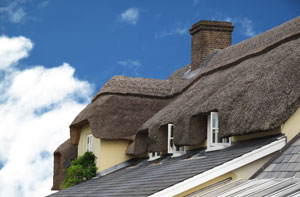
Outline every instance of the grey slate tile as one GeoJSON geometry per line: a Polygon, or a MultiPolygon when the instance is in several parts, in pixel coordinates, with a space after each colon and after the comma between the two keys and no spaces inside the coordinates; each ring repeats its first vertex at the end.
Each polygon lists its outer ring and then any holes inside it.
{"type": "Polygon", "coordinates": [[[300,154],[294,154],[289,161],[290,162],[296,162],[299,157],[300,159],[300,154]]]}
{"type": "Polygon", "coordinates": [[[292,150],[292,154],[300,153],[300,146],[295,146],[293,152],[292,150]]]}
{"type": "Polygon", "coordinates": [[[281,161],[284,162],[284,163],[289,161],[292,157],[294,155],[290,154],[287,154],[289,155],[284,155],[284,159],[281,161]]]}
{"type": "Polygon", "coordinates": [[[284,178],[289,178],[294,176],[296,172],[288,172],[285,176],[284,178]]]}
{"type": "Polygon", "coordinates": [[[296,165],[294,169],[294,171],[300,171],[300,163],[296,163],[296,165]]]}
{"type": "Polygon", "coordinates": [[[278,165],[273,163],[271,164],[265,169],[263,170],[266,171],[271,171],[276,167],[274,166],[278,165]]]}
{"type": "Polygon", "coordinates": [[[299,178],[300,178],[300,172],[296,172],[294,176],[294,177],[299,178]]]}
{"type": "Polygon", "coordinates": [[[279,178],[283,178],[289,173],[287,172],[281,172],[278,177],[279,178]]]}
{"type": "Polygon", "coordinates": [[[132,196],[148,196],[170,186],[213,168],[256,149],[271,142],[275,139],[266,139],[256,140],[233,145],[233,147],[218,151],[206,153],[206,158],[184,160],[183,156],[179,158],[166,159],[159,165],[154,165],[148,162],[141,162],[136,168],[126,168],[107,175],[102,177],[98,177],[51,195],[52,196],[132,196]]]}

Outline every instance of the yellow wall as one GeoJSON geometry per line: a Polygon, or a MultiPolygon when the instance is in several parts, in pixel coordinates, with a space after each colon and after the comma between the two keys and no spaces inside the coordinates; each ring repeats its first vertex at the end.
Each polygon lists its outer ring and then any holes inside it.
{"type": "MultiPolygon", "coordinates": [[[[123,140],[101,140],[98,138],[93,137],[92,142],[92,151],[95,155],[97,158],[96,160],[97,172],[99,172],[121,163],[133,157],[126,155],[126,151],[128,147],[129,143],[129,141],[123,140]]],[[[91,132],[89,125],[87,125],[82,128],[78,145],[78,156],[82,156],[86,151],[86,146],[87,136],[92,133],[91,132]]]]}
{"type": "Polygon", "coordinates": [[[289,141],[294,137],[300,132],[300,108],[298,108],[296,112],[281,126],[282,133],[284,133],[287,137],[288,138],[287,140],[289,141]]]}
{"type": "MultiPolygon", "coordinates": [[[[191,189],[177,195],[175,196],[178,197],[182,197],[187,195],[204,188],[216,183],[217,183],[224,180],[228,178],[232,178],[232,180],[235,180],[236,179],[234,174],[230,173],[227,173],[223,175],[209,181],[202,184],[191,189]]],[[[207,192],[212,189],[214,189],[214,187],[211,188],[204,191],[202,192],[207,192]]],[[[217,187],[220,186],[219,184],[217,187]]]]}
{"type": "MultiPolygon", "coordinates": [[[[87,125],[83,127],[80,134],[80,137],[78,145],[78,156],[82,156],[86,151],[86,147],[87,137],[90,133],[91,135],[91,130],[89,126],[90,125],[87,125]]],[[[100,153],[100,146],[101,142],[99,138],[92,137],[92,151],[95,155],[97,157],[96,162],[96,167],[98,168],[98,172],[101,166],[100,165],[100,161],[99,157],[100,153]]]]}
{"type": "Polygon", "coordinates": [[[101,140],[100,151],[100,159],[101,163],[100,167],[100,171],[107,169],[113,166],[121,163],[132,158],[132,157],[127,155],[126,152],[127,149],[129,144],[129,141],[123,140],[101,140]]]}

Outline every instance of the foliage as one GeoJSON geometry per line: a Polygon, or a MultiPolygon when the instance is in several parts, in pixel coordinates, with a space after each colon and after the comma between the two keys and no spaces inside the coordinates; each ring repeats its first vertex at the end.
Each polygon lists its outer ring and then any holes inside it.
{"type": "Polygon", "coordinates": [[[63,188],[67,188],[71,186],[75,185],[84,181],[90,179],[96,175],[97,168],[95,163],[96,157],[92,152],[86,152],[84,155],[79,157],[71,162],[71,164],[67,169],[67,173],[66,177],[63,182],[63,188]]]}

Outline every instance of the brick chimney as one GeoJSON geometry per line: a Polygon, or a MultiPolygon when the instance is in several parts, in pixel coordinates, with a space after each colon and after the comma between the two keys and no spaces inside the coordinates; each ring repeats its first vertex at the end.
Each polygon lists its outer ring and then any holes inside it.
{"type": "Polygon", "coordinates": [[[192,70],[198,69],[204,61],[208,54],[215,49],[222,49],[227,47],[231,45],[232,39],[232,32],[234,28],[231,22],[210,21],[202,20],[195,24],[194,24],[190,30],[190,33],[192,37],[192,58],[191,60],[192,70]]]}

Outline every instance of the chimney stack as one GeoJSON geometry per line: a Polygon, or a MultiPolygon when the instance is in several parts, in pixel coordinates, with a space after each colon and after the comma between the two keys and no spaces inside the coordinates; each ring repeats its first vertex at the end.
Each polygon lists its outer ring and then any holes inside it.
{"type": "Polygon", "coordinates": [[[202,20],[195,24],[194,24],[190,30],[190,33],[192,37],[192,61],[191,59],[192,71],[200,67],[200,66],[205,60],[209,53],[216,49],[222,49],[227,47],[231,45],[232,39],[232,32],[234,28],[231,22],[210,21],[202,20]]]}

